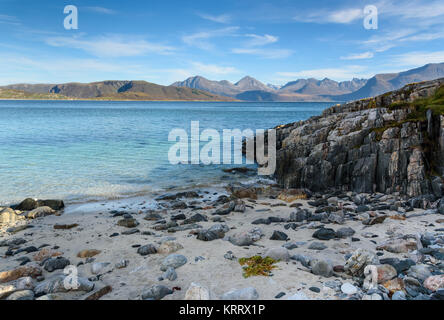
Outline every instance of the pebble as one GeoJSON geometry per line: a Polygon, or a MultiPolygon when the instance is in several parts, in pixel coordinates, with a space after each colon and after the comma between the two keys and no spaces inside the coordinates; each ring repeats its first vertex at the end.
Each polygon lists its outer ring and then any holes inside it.
{"type": "Polygon", "coordinates": [[[151,244],[143,246],[142,246],[138,248],[137,253],[141,255],[142,256],[146,256],[148,255],[157,253],[157,250],[155,246],[151,244]]]}
{"type": "Polygon", "coordinates": [[[199,284],[195,283],[191,283],[191,284],[187,291],[186,291],[184,300],[210,300],[211,295],[209,290],[205,287],[204,287],[199,284]]]}
{"type": "Polygon", "coordinates": [[[267,250],[263,256],[265,257],[269,257],[275,260],[282,261],[289,261],[290,259],[290,255],[287,249],[282,247],[274,247],[276,248],[271,248],[267,250]]]}
{"type": "Polygon", "coordinates": [[[341,287],[341,291],[345,294],[349,295],[353,295],[357,293],[358,291],[358,289],[353,285],[349,283],[344,283],[341,287]]]}
{"type": "Polygon", "coordinates": [[[314,242],[309,245],[308,249],[313,250],[317,250],[321,251],[326,249],[328,248],[325,244],[318,242],[314,242]]]}
{"type": "Polygon", "coordinates": [[[239,289],[235,289],[227,292],[223,294],[221,299],[224,300],[257,300],[259,299],[259,295],[256,290],[256,289],[252,287],[247,287],[249,288],[239,289]]]}
{"type": "Polygon", "coordinates": [[[161,271],[165,271],[170,267],[176,269],[186,264],[188,260],[187,259],[185,256],[178,254],[171,254],[164,259],[161,264],[161,271]]]}
{"type": "Polygon", "coordinates": [[[321,260],[316,262],[315,263],[312,269],[312,272],[313,274],[325,277],[331,277],[333,274],[333,268],[331,264],[325,261],[321,260]]]}
{"type": "Polygon", "coordinates": [[[270,240],[285,241],[288,239],[288,235],[286,233],[279,231],[274,231],[272,236],[271,236],[270,240]]]}
{"type": "Polygon", "coordinates": [[[142,294],[142,299],[145,300],[160,300],[164,298],[165,296],[173,293],[173,291],[165,286],[161,285],[155,285],[150,288],[144,292],[142,294]]]}

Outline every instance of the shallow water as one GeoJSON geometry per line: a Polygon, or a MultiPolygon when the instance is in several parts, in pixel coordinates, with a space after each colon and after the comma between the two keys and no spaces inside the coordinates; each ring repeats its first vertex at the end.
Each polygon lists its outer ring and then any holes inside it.
{"type": "Polygon", "coordinates": [[[26,197],[41,198],[60,198],[70,202],[84,201],[94,199],[106,199],[140,195],[157,190],[176,187],[203,186],[226,183],[229,178],[221,169],[228,166],[218,165],[171,165],[168,160],[168,151],[175,142],[168,142],[168,134],[174,128],[181,128],[190,133],[191,121],[200,121],[200,131],[208,128],[215,129],[222,133],[222,129],[267,129],[283,124],[306,119],[319,114],[334,103],[217,103],[195,102],[110,102],[88,101],[0,101],[0,204],[8,204],[20,201],[26,197]]]}

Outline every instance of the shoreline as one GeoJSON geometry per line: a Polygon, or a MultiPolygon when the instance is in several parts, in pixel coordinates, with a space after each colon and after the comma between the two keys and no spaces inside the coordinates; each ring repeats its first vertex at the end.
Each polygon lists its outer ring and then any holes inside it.
{"type": "MultiPolygon", "coordinates": [[[[346,270],[351,258],[360,248],[379,260],[378,265],[389,274],[382,286],[406,273],[411,277],[419,277],[418,268],[442,268],[440,261],[427,253],[419,254],[411,247],[418,242],[410,237],[417,234],[429,234],[439,253],[443,251],[444,235],[439,230],[444,227],[444,216],[430,211],[434,209],[407,208],[404,200],[397,195],[338,193],[306,195],[296,190],[292,192],[272,185],[253,184],[248,186],[238,184],[222,193],[206,189],[167,192],[157,198],[157,208],[148,208],[146,197],[72,205],[48,215],[29,220],[20,220],[16,226],[30,224],[34,227],[11,233],[2,228],[0,235],[0,282],[4,271],[25,268],[38,270],[37,274],[28,274],[32,289],[14,289],[9,296],[29,294],[34,299],[84,299],[103,288],[112,287],[112,291],[100,298],[106,300],[129,300],[152,299],[179,300],[193,298],[193,292],[208,293],[208,298],[236,300],[246,296],[252,299],[366,300],[391,298],[395,292],[365,289],[359,281],[363,276],[349,274],[346,270]],[[270,276],[256,276],[245,278],[238,259],[259,256],[271,256],[278,260],[270,276]],[[53,285],[62,275],[67,263],[76,267],[85,286],[77,290],[66,290],[53,285]],[[413,261],[414,265],[409,269],[391,274],[396,261],[413,261]],[[168,257],[176,262],[171,269],[161,270],[168,257]],[[93,256],[81,258],[77,255],[86,249],[93,256]],[[387,241],[395,241],[396,245],[377,249],[387,241]],[[319,239],[313,236],[321,230],[326,238],[319,239]],[[410,246],[408,250],[397,250],[408,242],[410,246]],[[178,291],[170,292],[173,287],[182,288],[178,291]],[[358,200],[367,204],[356,204],[358,200]],[[328,230],[337,235],[332,237],[328,230]],[[167,294],[159,294],[158,289],[167,294]],[[186,258],[185,264],[179,261],[186,258]]],[[[404,295],[408,292],[401,288],[404,295]]]]}

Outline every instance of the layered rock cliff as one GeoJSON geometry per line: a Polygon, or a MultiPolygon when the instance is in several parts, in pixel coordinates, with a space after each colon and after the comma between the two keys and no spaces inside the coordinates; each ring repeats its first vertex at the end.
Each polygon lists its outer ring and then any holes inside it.
{"type": "Polygon", "coordinates": [[[373,192],[392,193],[398,192],[412,197],[427,194],[434,194],[438,197],[443,197],[444,190],[444,78],[436,80],[408,85],[401,89],[373,98],[335,106],[325,110],[321,116],[314,117],[308,120],[277,127],[277,169],[275,175],[279,184],[287,188],[304,188],[314,191],[324,191],[331,189],[369,193],[373,192]]]}

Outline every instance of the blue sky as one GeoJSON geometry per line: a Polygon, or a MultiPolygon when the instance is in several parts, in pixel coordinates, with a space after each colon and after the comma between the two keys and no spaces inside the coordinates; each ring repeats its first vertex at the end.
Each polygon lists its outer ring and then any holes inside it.
{"type": "Polygon", "coordinates": [[[248,74],[266,83],[281,84],[300,78],[314,77],[320,79],[327,77],[336,80],[349,80],[354,77],[367,78],[377,73],[396,72],[434,62],[444,62],[444,2],[432,0],[318,1],[275,0],[271,1],[249,0],[200,1],[133,1],[91,1],[72,0],[68,1],[0,0],[0,84],[24,82],[35,83],[88,82],[109,79],[139,79],[167,85],[194,75],[201,75],[211,79],[236,81],[248,74]],[[65,17],[63,10],[66,5],[75,5],[78,9],[78,30],[65,30],[63,24],[65,17]],[[364,8],[373,4],[378,10],[378,30],[364,29],[364,8]]]}

